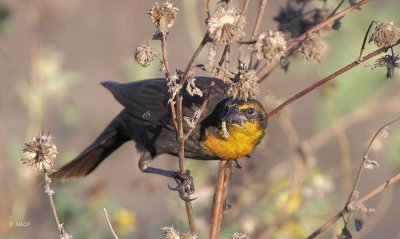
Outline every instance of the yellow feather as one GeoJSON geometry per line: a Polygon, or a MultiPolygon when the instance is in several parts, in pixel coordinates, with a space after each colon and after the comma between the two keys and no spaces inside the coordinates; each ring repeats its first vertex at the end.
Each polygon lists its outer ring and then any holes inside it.
{"type": "Polygon", "coordinates": [[[218,157],[225,160],[230,160],[237,159],[241,157],[245,156],[251,152],[255,147],[258,142],[259,138],[263,135],[263,131],[259,127],[258,123],[254,121],[247,121],[242,126],[236,125],[228,125],[227,130],[230,136],[226,138],[214,135],[206,131],[206,140],[202,144],[203,148],[210,154],[218,157]]]}

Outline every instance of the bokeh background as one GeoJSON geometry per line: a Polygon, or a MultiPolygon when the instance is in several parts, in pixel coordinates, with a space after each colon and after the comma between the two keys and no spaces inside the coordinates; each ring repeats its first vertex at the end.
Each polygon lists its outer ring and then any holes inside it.
{"type": "MultiPolygon", "coordinates": [[[[0,3],[0,238],[56,238],[58,234],[44,190],[35,183],[41,177],[20,163],[21,149],[27,140],[42,130],[50,131],[59,150],[57,165],[61,166],[70,160],[93,140],[103,128],[122,108],[99,83],[106,80],[124,82],[162,76],[157,59],[149,68],[142,68],[133,61],[133,51],[138,44],[150,44],[159,50],[159,42],[150,40],[155,30],[147,14],[154,1],[56,0],[9,0],[0,3]]],[[[238,231],[248,233],[253,238],[304,238],[343,207],[370,137],[382,125],[400,114],[400,76],[397,68],[393,79],[387,79],[385,68],[372,69],[374,62],[370,61],[340,76],[335,81],[294,103],[279,117],[271,118],[266,137],[249,159],[242,159],[243,170],[234,170],[229,195],[230,209],[225,213],[221,238],[226,238],[238,231]],[[307,152],[304,157],[299,154],[299,147],[307,152]],[[282,214],[288,215],[280,221],[282,214]]],[[[173,184],[172,180],[153,175],[143,175],[137,167],[138,157],[132,143],[126,143],[87,178],[53,185],[58,212],[67,231],[76,238],[112,238],[103,213],[103,208],[107,209],[119,238],[161,238],[161,227],[172,225],[182,231],[187,231],[185,209],[177,194],[167,189],[167,184],[173,184]]],[[[262,90],[259,98],[269,111],[277,103],[356,59],[366,30],[372,20],[379,20],[400,25],[399,13],[400,2],[394,0],[372,2],[346,16],[342,21],[342,29],[323,38],[328,47],[320,63],[305,62],[298,58],[292,58],[289,73],[277,70],[261,84],[262,90]]],[[[179,8],[178,22],[171,31],[168,40],[170,67],[183,69],[205,31],[205,1],[173,1],[179,8]]],[[[359,238],[400,238],[398,223],[400,190],[397,184],[366,203],[367,208],[374,208],[375,212],[368,215],[363,230],[353,235],[359,238]]],[[[390,128],[387,139],[379,140],[370,156],[380,164],[380,168],[365,172],[360,184],[361,195],[380,184],[400,170],[400,128],[398,124],[390,128]]],[[[200,238],[207,238],[213,190],[218,162],[201,162],[188,160],[188,167],[192,172],[196,185],[194,207],[200,238]]],[[[261,29],[264,31],[277,28],[273,18],[285,1],[269,1],[261,29]]],[[[154,165],[174,170],[178,167],[175,157],[165,156],[157,159],[154,165]]],[[[320,238],[335,238],[344,224],[340,221],[320,238]]],[[[254,23],[258,1],[250,1],[249,27],[254,23]]],[[[335,6],[340,1],[330,1],[329,6],[335,6]]],[[[377,48],[368,44],[367,51],[377,48]]],[[[206,54],[199,61],[204,63],[206,54]]]]}

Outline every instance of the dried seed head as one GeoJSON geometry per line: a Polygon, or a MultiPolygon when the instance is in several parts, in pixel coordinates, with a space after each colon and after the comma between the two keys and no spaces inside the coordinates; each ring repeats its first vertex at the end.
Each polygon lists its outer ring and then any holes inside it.
{"type": "Polygon", "coordinates": [[[326,46],[323,43],[316,34],[312,34],[308,37],[302,42],[300,46],[296,51],[297,53],[301,55],[303,59],[310,61],[319,62],[326,46]]]}
{"type": "Polygon", "coordinates": [[[137,46],[134,53],[134,57],[137,63],[144,67],[146,67],[150,65],[150,61],[151,63],[156,55],[157,57],[157,54],[151,49],[149,45],[140,45],[138,46],[137,46]]]}
{"type": "Polygon", "coordinates": [[[302,4],[291,1],[287,1],[285,6],[281,6],[280,10],[277,16],[274,17],[274,20],[278,22],[278,30],[290,34],[291,37],[295,37],[305,32],[309,26],[309,21],[305,17],[303,13],[303,7],[301,7],[302,4]]]}
{"type": "Polygon", "coordinates": [[[155,4],[151,9],[150,12],[151,20],[158,30],[164,34],[166,34],[169,30],[175,23],[177,18],[177,14],[179,10],[178,8],[173,6],[173,4],[168,1],[163,2],[165,3],[159,4],[157,1],[155,4]]]}
{"type": "Polygon", "coordinates": [[[259,94],[260,90],[259,86],[258,85],[258,78],[255,71],[253,70],[252,70],[240,75],[236,82],[233,82],[227,92],[229,97],[237,98],[241,99],[246,100],[249,98],[254,98],[259,94]]]}
{"type": "Polygon", "coordinates": [[[244,38],[245,34],[244,29],[246,22],[245,18],[241,14],[239,10],[233,7],[228,4],[221,3],[218,7],[214,13],[210,18],[207,24],[207,28],[210,38],[213,39],[214,43],[223,43],[221,44],[234,43],[240,41],[244,38]]]}
{"type": "Polygon", "coordinates": [[[247,235],[243,233],[239,232],[235,232],[232,236],[232,239],[248,239],[251,238],[247,235]]]}
{"type": "Polygon", "coordinates": [[[385,47],[390,46],[396,43],[399,38],[398,35],[399,29],[393,25],[393,22],[387,23],[382,22],[378,22],[375,28],[375,32],[370,36],[369,43],[373,41],[378,47],[385,47]]]}
{"type": "Polygon", "coordinates": [[[196,239],[197,237],[197,235],[193,233],[182,233],[177,230],[172,226],[170,227],[166,227],[160,228],[164,231],[163,234],[163,238],[168,239],[196,239]]]}
{"type": "Polygon", "coordinates": [[[260,35],[255,45],[256,54],[258,59],[260,59],[265,58],[269,63],[277,61],[285,54],[287,42],[286,42],[284,33],[279,31],[274,32],[274,31],[269,30],[269,31],[260,35]]]}
{"type": "Polygon", "coordinates": [[[22,151],[23,155],[21,160],[23,164],[36,168],[41,171],[43,170],[48,173],[56,171],[54,161],[58,152],[56,146],[48,141],[52,138],[49,132],[45,133],[43,130],[40,134],[32,138],[26,143],[22,151]]]}
{"type": "Polygon", "coordinates": [[[395,68],[400,68],[399,55],[393,55],[395,56],[390,55],[386,55],[380,58],[375,61],[374,68],[381,67],[385,67],[387,68],[387,72],[386,76],[389,78],[391,78],[393,77],[395,68]]]}

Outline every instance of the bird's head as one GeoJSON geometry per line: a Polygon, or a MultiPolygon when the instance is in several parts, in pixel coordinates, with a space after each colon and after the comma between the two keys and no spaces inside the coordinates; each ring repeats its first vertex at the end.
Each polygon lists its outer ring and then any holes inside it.
{"type": "Polygon", "coordinates": [[[253,135],[257,141],[261,139],[267,126],[267,116],[265,111],[261,103],[254,99],[248,99],[247,101],[236,99],[232,99],[227,101],[221,120],[221,133],[223,137],[241,137],[241,135],[245,135],[249,136],[253,135]]]}

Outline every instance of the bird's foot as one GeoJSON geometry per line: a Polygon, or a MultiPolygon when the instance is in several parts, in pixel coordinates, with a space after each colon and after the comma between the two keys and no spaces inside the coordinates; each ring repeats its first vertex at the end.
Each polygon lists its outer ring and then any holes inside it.
{"type": "Polygon", "coordinates": [[[176,173],[173,178],[174,178],[177,184],[177,186],[176,187],[172,187],[168,184],[169,189],[174,191],[178,191],[180,198],[186,202],[192,201],[196,199],[197,198],[191,198],[191,196],[195,191],[193,180],[193,178],[190,174],[190,173],[189,169],[188,171],[187,169],[185,173],[176,172],[176,173]]]}

